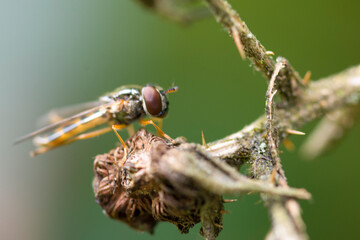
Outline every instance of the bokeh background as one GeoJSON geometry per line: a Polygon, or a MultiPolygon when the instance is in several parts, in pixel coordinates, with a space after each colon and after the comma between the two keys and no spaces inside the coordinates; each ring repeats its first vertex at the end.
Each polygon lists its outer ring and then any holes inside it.
{"type": "MultiPolygon", "coordinates": [[[[180,91],[170,96],[170,113],[164,124],[165,131],[171,136],[184,136],[190,141],[200,142],[202,129],[208,141],[216,140],[242,128],[264,112],[266,80],[250,66],[249,61],[242,61],[232,40],[224,29],[211,18],[189,26],[181,26],[157,16],[130,0],[84,0],[68,1],[46,0],[0,0],[0,54],[1,156],[0,239],[9,239],[201,239],[198,225],[186,235],[180,235],[175,226],[168,223],[159,223],[154,236],[136,232],[119,222],[107,218],[95,202],[91,185],[93,175],[92,166],[95,155],[106,152],[113,147],[117,141],[114,134],[75,143],[31,159],[27,153],[32,149],[31,141],[13,147],[12,142],[18,137],[36,129],[36,119],[50,109],[96,99],[99,95],[125,84],[137,84],[154,83],[167,87],[174,84],[179,86],[180,91]]],[[[288,58],[302,76],[310,69],[315,80],[360,63],[359,1],[339,1],[333,0],[311,1],[233,1],[232,5],[267,49],[288,58]]],[[[312,239],[355,239],[360,237],[359,179],[360,159],[359,146],[360,124],[357,124],[341,143],[329,153],[311,162],[302,160],[297,151],[281,155],[290,186],[307,188],[313,195],[313,200],[301,203],[308,232],[312,239]]],[[[226,210],[232,212],[224,217],[224,229],[218,239],[263,239],[270,227],[266,210],[257,195],[239,197],[239,202],[226,205],[226,210]]],[[[310,132],[316,123],[312,123],[299,130],[310,132]]],[[[292,137],[298,147],[305,137],[292,137]]]]}

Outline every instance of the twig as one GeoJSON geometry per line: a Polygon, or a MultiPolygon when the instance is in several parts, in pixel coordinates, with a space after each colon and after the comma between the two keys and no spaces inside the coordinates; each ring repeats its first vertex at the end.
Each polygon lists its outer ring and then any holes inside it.
{"type": "Polygon", "coordinates": [[[276,170],[283,176],[281,177],[285,177],[281,168],[280,158],[279,156],[278,149],[278,145],[279,139],[277,134],[277,130],[274,128],[273,123],[273,99],[277,91],[278,90],[274,90],[275,82],[276,78],[278,75],[281,69],[285,66],[283,61],[280,60],[280,61],[276,63],[275,69],[269,83],[268,89],[266,95],[266,112],[267,120],[266,124],[267,132],[267,137],[271,158],[275,163],[276,170]]]}
{"type": "MultiPolygon", "coordinates": [[[[265,47],[261,44],[252,32],[248,28],[244,21],[242,21],[237,12],[233,10],[228,2],[224,0],[205,0],[215,16],[218,22],[222,24],[233,36],[236,45],[239,50],[241,56],[246,55],[255,66],[257,70],[261,71],[269,81],[273,73],[276,63],[272,57],[273,53],[270,51],[266,51],[265,47]]],[[[276,86],[284,100],[291,105],[295,104],[298,94],[298,88],[302,87],[303,83],[301,78],[286,59],[281,60],[286,63],[284,68],[278,75],[279,82],[276,86]]]]}
{"type": "Polygon", "coordinates": [[[340,141],[353,126],[360,117],[360,104],[350,107],[337,110],[326,115],[312,132],[306,141],[301,148],[300,152],[307,159],[311,160],[317,157],[325,152],[330,149],[340,141]]]}
{"type": "MultiPolygon", "coordinates": [[[[278,127],[279,140],[281,141],[288,137],[287,129],[297,129],[309,122],[315,119],[320,118],[329,113],[342,108],[355,105],[360,102],[360,66],[351,68],[340,73],[320,80],[311,82],[303,92],[300,105],[291,107],[289,110],[276,105],[273,118],[274,125],[278,127]]],[[[253,155],[264,150],[264,143],[266,145],[264,138],[266,135],[266,116],[261,116],[255,121],[241,130],[224,138],[207,144],[209,150],[213,156],[218,156],[225,160],[230,164],[235,166],[239,166],[251,159],[253,155]]]]}
{"type": "MultiPolygon", "coordinates": [[[[270,196],[266,194],[262,194],[262,199],[268,207],[270,218],[271,218],[272,228],[267,238],[268,239],[307,239],[307,235],[300,212],[300,207],[297,202],[293,199],[270,196]]],[[[272,166],[269,167],[273,169],[270,178],[270,182],[275,182],[284,188],[288,187],[286,180],[285,174],[282,168],[280,160],[278,147],[279,143],[279,138],[277,129],[273,124],[273,99],[276,92],[274,89],[275,80],[280,69],[284,67],[284,62],[278,60],[273,74],[270,80],[266,96],[266,115],[267,119],[266,123],[267,133],[268,151],[270,154],[272,166]]],[[[263,172],[265,173],[261,175],[261,178],[268,178],[266,171],[263,172]]],[[[288,128],[285,132],[289,133],[288,128]]]]}
{"type": "MultiPolygon", "coordinates": [[[[358,104],[360,100],[360,66],[345,71],[334,76],[310,83],[303,92],[300,105],[285,109],[276,106],[274,112],[271,112],[271,103],[274,92],[268,91],[268,118],[264,116],[260,118],[242,130],[223,139],[208,144],[208,150],[215,156],[220,157],[229,163],[236,166],[241,166],[244,162],[249,161],[255,178],[270,180],[274,168],[279,161],[277,149],[277,145],[269,137],[269,122],[271,123],[270,128],[276,130],[280,141],[284,140],[289,134],[288,129],[297,129],[304,124],[312,120],[323,116],[328,113],[338,109],[358,104]],[[270,153],[266,150],[270,143],[270,153]],[[275,162],[271,160],[275,155],[275,162]]],[[[307,235],[305,231],[305,226],[300,214],[300,208],[298,204],[295,200],[291,199],[273,197],[262,194],[263,199],[268,208],[270,214],[272,225],[272,230],[267,239],[308,239],[307,235]]],[[[283,186],[287,186],[285,176],[281,167],[277,167],[276,181],[283,186]]],[[[271,82],[268,89],[272,89],[271,82]]]]}
{"type": "MultiPolygon", "coordinates": [[[[252,172],[255,178],[263,179],[276,180],[286,186],[286,178],[280,164],[280,159],[278,155],[278,142],[283,140],[290,134],[289,129],[297,129],[305,123],[332,111],[354,103],[355,98],[359,102],[360,91],[359,68],[355,68],[331,78],[315,83],[309,83],[310,73],[306,74],[304,82],[284,57],[276,59],[285,65],[284,70],[277,73],[275,67],[276,63],[247,27],[237,14],[225,0],[206,0],[218,21],[231,32],[240,53],[245,52],[245,54],[262,73],[270,80],[267,97],[267,117],[262,117],[241,131],[216,142],[208,144],[210,151],[216,156],[220,157],[235,166],[241,166],[245,161],[250,161],[252,172]],[[283,98],[282,107],[277,106],[274,111],[274,116],[272,110],[272,100],[275,93],[273,89],[274,85],[283,98]],[[271,178],[275,166],[276,172],[275,177],[271,178]],[[275,139],[272,133],[276,130],[275,139]],[[278,81],[275,86],[276,75],[278,81]]],[[[305,230],[305,226],[300,215],[300,208],[294,199],[273,198],[262,194],[263,201],[267,204],[272,221],[272,231],[268,238],[277,239],[308,239],[305,230]]]]}
{"type": "Polygon", "coordinates": [[[304,199],[310,199],[311,195],[304,189],[276,188],[272,184],[261,181],[254,181],[239,173],[233,168],[224,163],[218,159],[210,157],[207,152],[204,152],[197,144],[184,144],[178,147],[182,151],[175,151],[175,149],[170,152],[163,158],[167,165],[166,169],[171,172],[174,171],[179,172],[192,179],[200,186],[215,194],[238,194],[250,192],[255,192],[266,193],[278,196],[283,196],[294,197],[304,199]]]}

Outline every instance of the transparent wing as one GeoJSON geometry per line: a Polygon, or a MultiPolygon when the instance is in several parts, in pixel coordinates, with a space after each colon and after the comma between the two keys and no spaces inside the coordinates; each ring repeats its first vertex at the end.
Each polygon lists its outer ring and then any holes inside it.
{"type": "Polygon", "coordinates": [[[91,109],[101,106],[103,104],[99,101],[93,101],[91,102],[81,103],[79,104],[53,109],[47,113],[41,116],[37,121],[37,127],[40,128],[56,123],[82,112],[91,109]]]}
{"type": "MultiPolygon", "coordinates": [[[[60,119],[57,121],[53,122],[48,125],[20,138],[13,143],[17,144],[24,141],[29,139],[35,136],[52,130],[62,125],[66,125],[72,122],[74,119],[82,117],[95,112],[102,108],[105,108],[111,105],[113,103],[109,103],[105,104],[96,104],[99,105],[83,111],[76,114],[66,118],[60,119]]],[[[48,120],[43,120],[46,121],[50,121],[48,120]]],[[[92,104],[88,105],[89,106],[92,104]]]]}

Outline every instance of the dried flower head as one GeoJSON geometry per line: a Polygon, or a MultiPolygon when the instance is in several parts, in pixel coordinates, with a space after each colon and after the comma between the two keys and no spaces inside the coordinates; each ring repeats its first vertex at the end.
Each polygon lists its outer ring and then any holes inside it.
{"type": "Polygon", "coordinates": [[[203,225],[201,232],[205,236],[210,230],[212,236],[217,236],[222,227],[222,216],[223,208],[221,196],[206,191],[190,177],[183,173],[182,169],[187,167],[183,153],[192,147],[181,139],[177,139],[175,145],[148,132],[144,129],[141,129],[125,143],[130,148],[126,157],[121,146],[105,154],[97,156],[94,163],[94,169],[95,177],[93,183],[95,197],[98,203],[109,217],[120,220],[135,229],[152,233],[156,224],[160,221],[166,221],[176,225],[181,233],[187,233],[191,227],[202,221],[203,225]],[[210,217],[206,214],[211,211],[210,217]]]}

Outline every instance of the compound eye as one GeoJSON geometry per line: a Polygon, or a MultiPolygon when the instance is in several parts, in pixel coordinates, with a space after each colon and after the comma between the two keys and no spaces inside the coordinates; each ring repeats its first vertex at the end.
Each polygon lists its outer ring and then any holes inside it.
{"type": "Polygon", "coordinates": [[[161,113],[162,109],[162,100],[160,94],[154,87],[150,86],[147,86],[143,88],[142,93],[146,108],[149,113],[154,116],[158,116],[161,113]]]}

